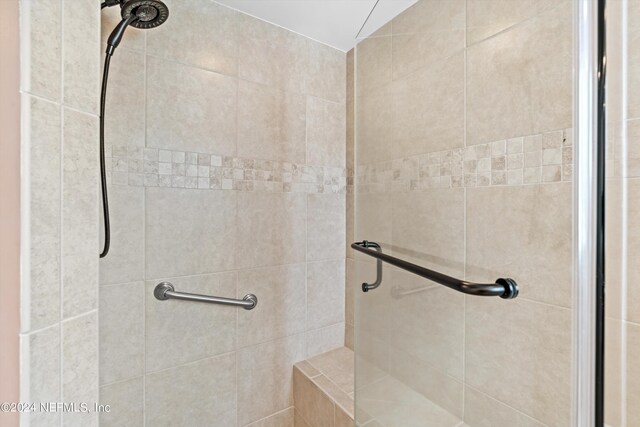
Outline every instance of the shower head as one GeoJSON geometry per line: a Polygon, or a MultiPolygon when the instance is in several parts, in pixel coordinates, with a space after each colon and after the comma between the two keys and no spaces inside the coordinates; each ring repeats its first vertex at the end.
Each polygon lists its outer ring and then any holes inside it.
{"type": "MultiPolygon", "coordinates": [[[[162,2],[158,0],[124,0],[120,2],[122,20],[112,32],[109,38],[106,53],[111,56],[121,41],[125,31],[129,25],[141,29],[148,29],[157,27],[164,23],[168,19],[169,13],[168,7],[162,2]]],[[[104,7],[115,5],[115,0],[111,0],[108,2],[103,2],[104,7]]]]}
{"type": "Polygon", "coordinates": [[[154,28],[161,25],[168,19],[169,13],[169,9],[162,1],[156,0],[127,0],[121,6],[121,15],[124,20],[134,15],[136,19],[132,21],[130,25],[136,28],[145,29],[154,28]]]}

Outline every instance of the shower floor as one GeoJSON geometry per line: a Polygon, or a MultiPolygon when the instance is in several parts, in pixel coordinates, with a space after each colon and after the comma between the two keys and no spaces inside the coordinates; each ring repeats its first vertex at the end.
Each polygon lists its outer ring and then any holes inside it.
{"type": "Polygon", "coordinates": [[[359,361],[359,369],[367,372],[362,377],[370,379],[368,383],[358,385],[356,391],[354,369],[354,352],[345,346],[297,363],[294,368],[295,427],[311,427],[330,426],[341,427],[354,426],[354,414],[357,414],[357,426],[376,427],[424,427],[428,426],[449,427],[468,427],[458,418],[401,382],[364,360],[359,361]],[[354,393],[358,393],[358,405],[356,409],[354,402],[354,393]]]}

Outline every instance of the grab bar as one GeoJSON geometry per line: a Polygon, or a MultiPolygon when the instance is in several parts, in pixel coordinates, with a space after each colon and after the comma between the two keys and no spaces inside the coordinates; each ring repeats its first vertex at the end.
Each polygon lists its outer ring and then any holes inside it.
{"type": "MultiPolygon", "coordinates": [[[[517,297],[518,293],[518,285],[513,279],[507,278],[498,278],[494,284],[482,284],[464,281],[443,274],[391,256],[378,251],[371,250],[369,247],[375,247],[376,243],[365,241],[352,243],[351,248],[382,261],[452,289],[466,294],[480,296],[499,296],[504,299],[512,299],[517,297]]],[[[363,285],[363,291],[366,291],[364,284],[363,285]]]]}
{"type": "Polygon", "coordinates": [[[220,297],[180,292],[176,292],[172,283],[168,282],[161,282],[154,288],[154,296],[159,300],[175,299],[180,300],[202,302],[242,307],[247,310],[251,310],[256,307],[258,301],[256,296],[253,294],[248,294],[244,296],[242,300],[220,297]]]}

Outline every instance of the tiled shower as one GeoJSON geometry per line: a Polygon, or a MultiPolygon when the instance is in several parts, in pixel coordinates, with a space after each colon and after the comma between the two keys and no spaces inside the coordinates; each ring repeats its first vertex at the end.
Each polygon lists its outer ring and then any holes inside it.
{"type": "MultiPolygon", "coordinates": [[[[99,195],[98,150],[100,72],[107,38],[120,19],[118,7],[101,10],[97,0],[21,0],[23,200],[23,267],[21,322],[21,401],[98,402],[112,409],[98,413],[22,413],[22,425],[135,426],[340,427],[354,424],[372,427],[570,426],[573,396],[574,234],[574,1],[424,0],[417,2],[345,52],[210,0],[166,0],[171,12],[168,24],[145,32],[129,27],[112,60],[106,107],[106,165],[111,224],[111,251],[97,261],[104,235],[99,195]],[[352,241],[378,242],[384,253],[468,281],[490,283],[503,275],[516,279],[521,293],[513,300],[462,295],[385,263],[380,288],[363,293],[360,286],[377,278],[376,261],[349,248],[352,241]],[[178,291],[232,298],[255,294],[259,300],[254,310],[157,299],[153,291],[159,282],[171,282],[178,291]]],[[[609,0],[610,35],[607,161],[607,293],[606,424],[631,427],[638,423],[640,333],[635,278],[636,150],[636,41],[640,11],[637,0],[609,0]]]]}

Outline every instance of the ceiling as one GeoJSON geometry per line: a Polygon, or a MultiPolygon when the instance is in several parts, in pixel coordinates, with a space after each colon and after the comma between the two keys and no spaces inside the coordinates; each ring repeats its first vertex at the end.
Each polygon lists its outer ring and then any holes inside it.
{"type": "Polygon", "coordinates": [[[368,36],[418,0],[379,0],[376,6],[376,0],[215,0],[218,2],[245,13],[269,22],[346,52],[355,46],[358,40],[368,36]],[[361,28],[361,32],[358,39],[355,38],[361,28]]]}

